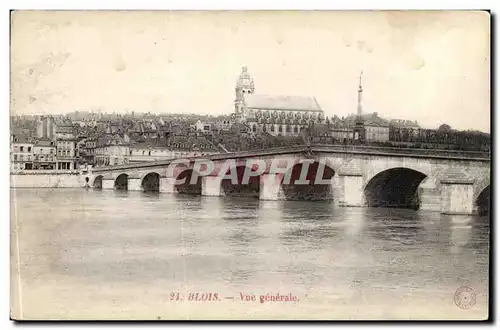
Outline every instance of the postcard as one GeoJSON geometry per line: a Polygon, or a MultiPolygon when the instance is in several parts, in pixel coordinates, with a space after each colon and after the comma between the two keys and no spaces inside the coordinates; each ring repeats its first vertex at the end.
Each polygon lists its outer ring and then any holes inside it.
{"type": "Polygon", "coordinates": [[[490,316],[490,191],[491,187],[490,12],[484,11],[33,11],[11,11],[10,198],[10,255],[11,319],[20,320],[487,320],[490,316]]]}

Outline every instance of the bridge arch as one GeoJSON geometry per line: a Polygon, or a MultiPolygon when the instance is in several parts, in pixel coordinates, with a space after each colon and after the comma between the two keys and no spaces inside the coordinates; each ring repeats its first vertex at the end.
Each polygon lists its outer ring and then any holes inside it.
{"type": "Polygon", "coordinates": [[[185,179],[185,182],[182,184],[175,184],[175,190],[177,193],[184,194],[197,195],[201,195],[202,191],[202,176],[198,174],[197,179],[195,183],[191,183],[192,178],[193,174],[197,174],[198,173],[191,168],[183,167],[177,174],[176,179],[179,180],[185,179]]]}
{"type": "Polygon", "coordinates": [[[141,186],[142,190],[146,192],[149,191],[159,192],[160,188],[160,174],[154,171],[150,172],[149,172],[142,176],[141,181],[141,186]]]}
{"type": "Polygon", "coordinates": [[[232,173],[229,171],[236,171],[237,183],[235,183],[230,179],[225,179],[221,180],[221,190],[225,196],[238,196],[253,197],[258,198],[260,191],[260,176],[250,176],[247,182],[245,182],[244,177],[246,170],[249,174],[253,169],[245,165],[238,165],[233,169],[228,169],[225,174],[228,175],[232,173]]]}
{"type": "Polygon", "coordinates": [[[309,164],[305,178],[309,182],[305,183],[300,182],[302,169],[307,166],[305,163],[297,163],[286,173],[282,179],[281,185],[283,190],[284,196],[286,200],[331,200],[334,198],[333,193],[333,188],[331,181],[335,174],[335,170],[326,162],[316,160],[309,164]],[[324,183],[321,181],[328,181],[328,183],[324,183]]]}
{"type": "Polygon", "coordinates": [[[489,215],[490,211],[490,204],[491,206],[490,199],[490,185],[489,185],[483,189],[475,200],[475,205],[473,206],[477,207],[477,213],[480,215],[489,215]]]}
{"type": "Polygon", "coordinates": [[[98,189],[102,189],[102,187],[103,175],[97,175],[94,179],[92,185],[92,187],[98,189]]]}
{"type": "Polygon", "coordinates": [[[477,180],[475,184],[474,189],[473,200],[476,201],[481,193],[490,186],[490,179],[489,175],[487,176],[477,176],[476,179],[477,180]]]}
{"type": "Polygon", "coordinates": [[[423,180],[428,176],[422,172],[411,168],[403,167],[394,167],[379,172],[366,181],[363,191],[366,205],[370,207],[384,207],[409,208],[418,209],[420,206],[420,199],[418,193],[418,187],[423,180]]]}
{"type": "Polygon", "coordinates": [[[128,190],[128,177],[129,175],[125,173],[122,173],[117,176],[114,182],[114,188],[117,190],[128,190]]]}

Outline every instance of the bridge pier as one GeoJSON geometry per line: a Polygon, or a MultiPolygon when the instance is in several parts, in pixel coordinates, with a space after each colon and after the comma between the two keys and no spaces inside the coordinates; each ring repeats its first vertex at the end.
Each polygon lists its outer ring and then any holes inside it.
{"type": "Polygon", "coordinates": [[[437,187],[435,178],[427,177],[421,183],[418,188],[418,192],[420,200],[420,210],[433,211],[437,212],[441,211],[441,190],[437,187]]]}
{"type": "Polygon", "coordinates": [[[202,179],[202,196],[223,196],[222,185],[221,187],[222,181],[222,177],[220,176],[204,176],[202,179]]]}
{"type": "Polygon", "coordinates": [[[441,213],[445,214],[464,215],[469,215],[474,214],[473,187],[473,181],[449,182],[451,181],[441,181],[441,213]]]}
{"type": "Polygon", "coordinates": [[[103,178],[102,181],[102,187],[103,191],[105,189],[111,190],[114,189],[114,185],[115,181],[114,179],[107,179],[103,178]]]}
{"type": "Polygon", "coordinates": [[[331,178],[331,182],[332,200],[335,205],[340,205],[340,197],[343,193],[343,191],[341,185],[341,181],[339,176],[338,173],[334,173],[336,174],[331,178]]]}
{"type": "Polygon", "coordinates": [[[338,203],[340,206],[355,207],[359,207],[364,206],[363,195],[363,178],[361,174],[350,173],[350,174],[339,174],[340,195],[338,197],[338,203]]]}
{"type": "Polygon", "coordinates": [[[143,191],[141,179],[139,178],[134,178],[128,177],[127,190],[132,191],[143,191]]]}
{"type": "Polygon", "coordinates": [[[283,174],[263,174],[260,176],[259,199],[262,200],[284,200],[284,195],[281,183],[281,179],[283,178],[283,174]]]}
{"type": "Polygon", "coordinates": [[[170,177],[160,177],[160,182],[159,191],[163,193],[175,193],[176,191],[175,186],[176,178],[170,177]]]}

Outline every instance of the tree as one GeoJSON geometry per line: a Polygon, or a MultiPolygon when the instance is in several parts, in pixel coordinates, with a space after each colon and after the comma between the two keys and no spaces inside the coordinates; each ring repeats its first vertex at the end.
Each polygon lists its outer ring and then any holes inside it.
{"type": "Polygon", "coordinates": [[[438,130],[440,131],[447,132],[451,131],[451,127],[450,126],[446,124],[443,124],[439,126],[438,130]]]}

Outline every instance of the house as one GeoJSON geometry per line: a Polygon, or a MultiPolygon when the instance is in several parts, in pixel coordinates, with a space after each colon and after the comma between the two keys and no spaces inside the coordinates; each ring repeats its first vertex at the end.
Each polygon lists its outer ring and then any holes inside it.
{"type": "Polygon", "coordinates": [[[95,150],[95,160],[96,166],[121,165],[129,163],[130,151],[129,152],[130,141],[127,134],[122,135],[116,134],[110,135],[108,134],[98,139],[95,150]]]}
{"type": "Polygon", "coordinates": [[[24,136],[11,135],[10,159],[11,167],[11,171],[29,170],[33,169],[34,153],[34,147],[33,143],[29,142],[27,138],[24,136]]]}
{"type": "Polygon", "coordinates": [[[365,141],[384,142],[389,141],[389,134],[390,126],[388,121],[378,116],[377,112],[372,113],[362,114],[361,116],[355,115],[350,115],[344,119],[345,127],[348,127],[354,129],[358,121],[362,123],[362,125],[364,132],[362,139],[367,140],[365,141]]]}
{"type": "Polygon", "coordinates": [[[216,127],[215,123],[211,122],[203,122],[200,120],[198,120],[195,124],[194,126],[195,130],[204,133],[209,133],[213,132],[216,127]]]}
{"type": "Polygon", "coordinates": [[[407,141],[419,138],[420,127],[416,121],[406,120],[402,120],[394,119],[389,122],[390,126],[390,133],[394,140],[399,141],[407,141]]]}
{"type": "Polygon", "coordinates": [[[34,145],[34,156],[33,169],[40,170],[70,169],[66,162],[58,163],[58,158],[56,154],[56,147],[54,141],[46,139],[41,139],[36,141],[34,145]]]}

